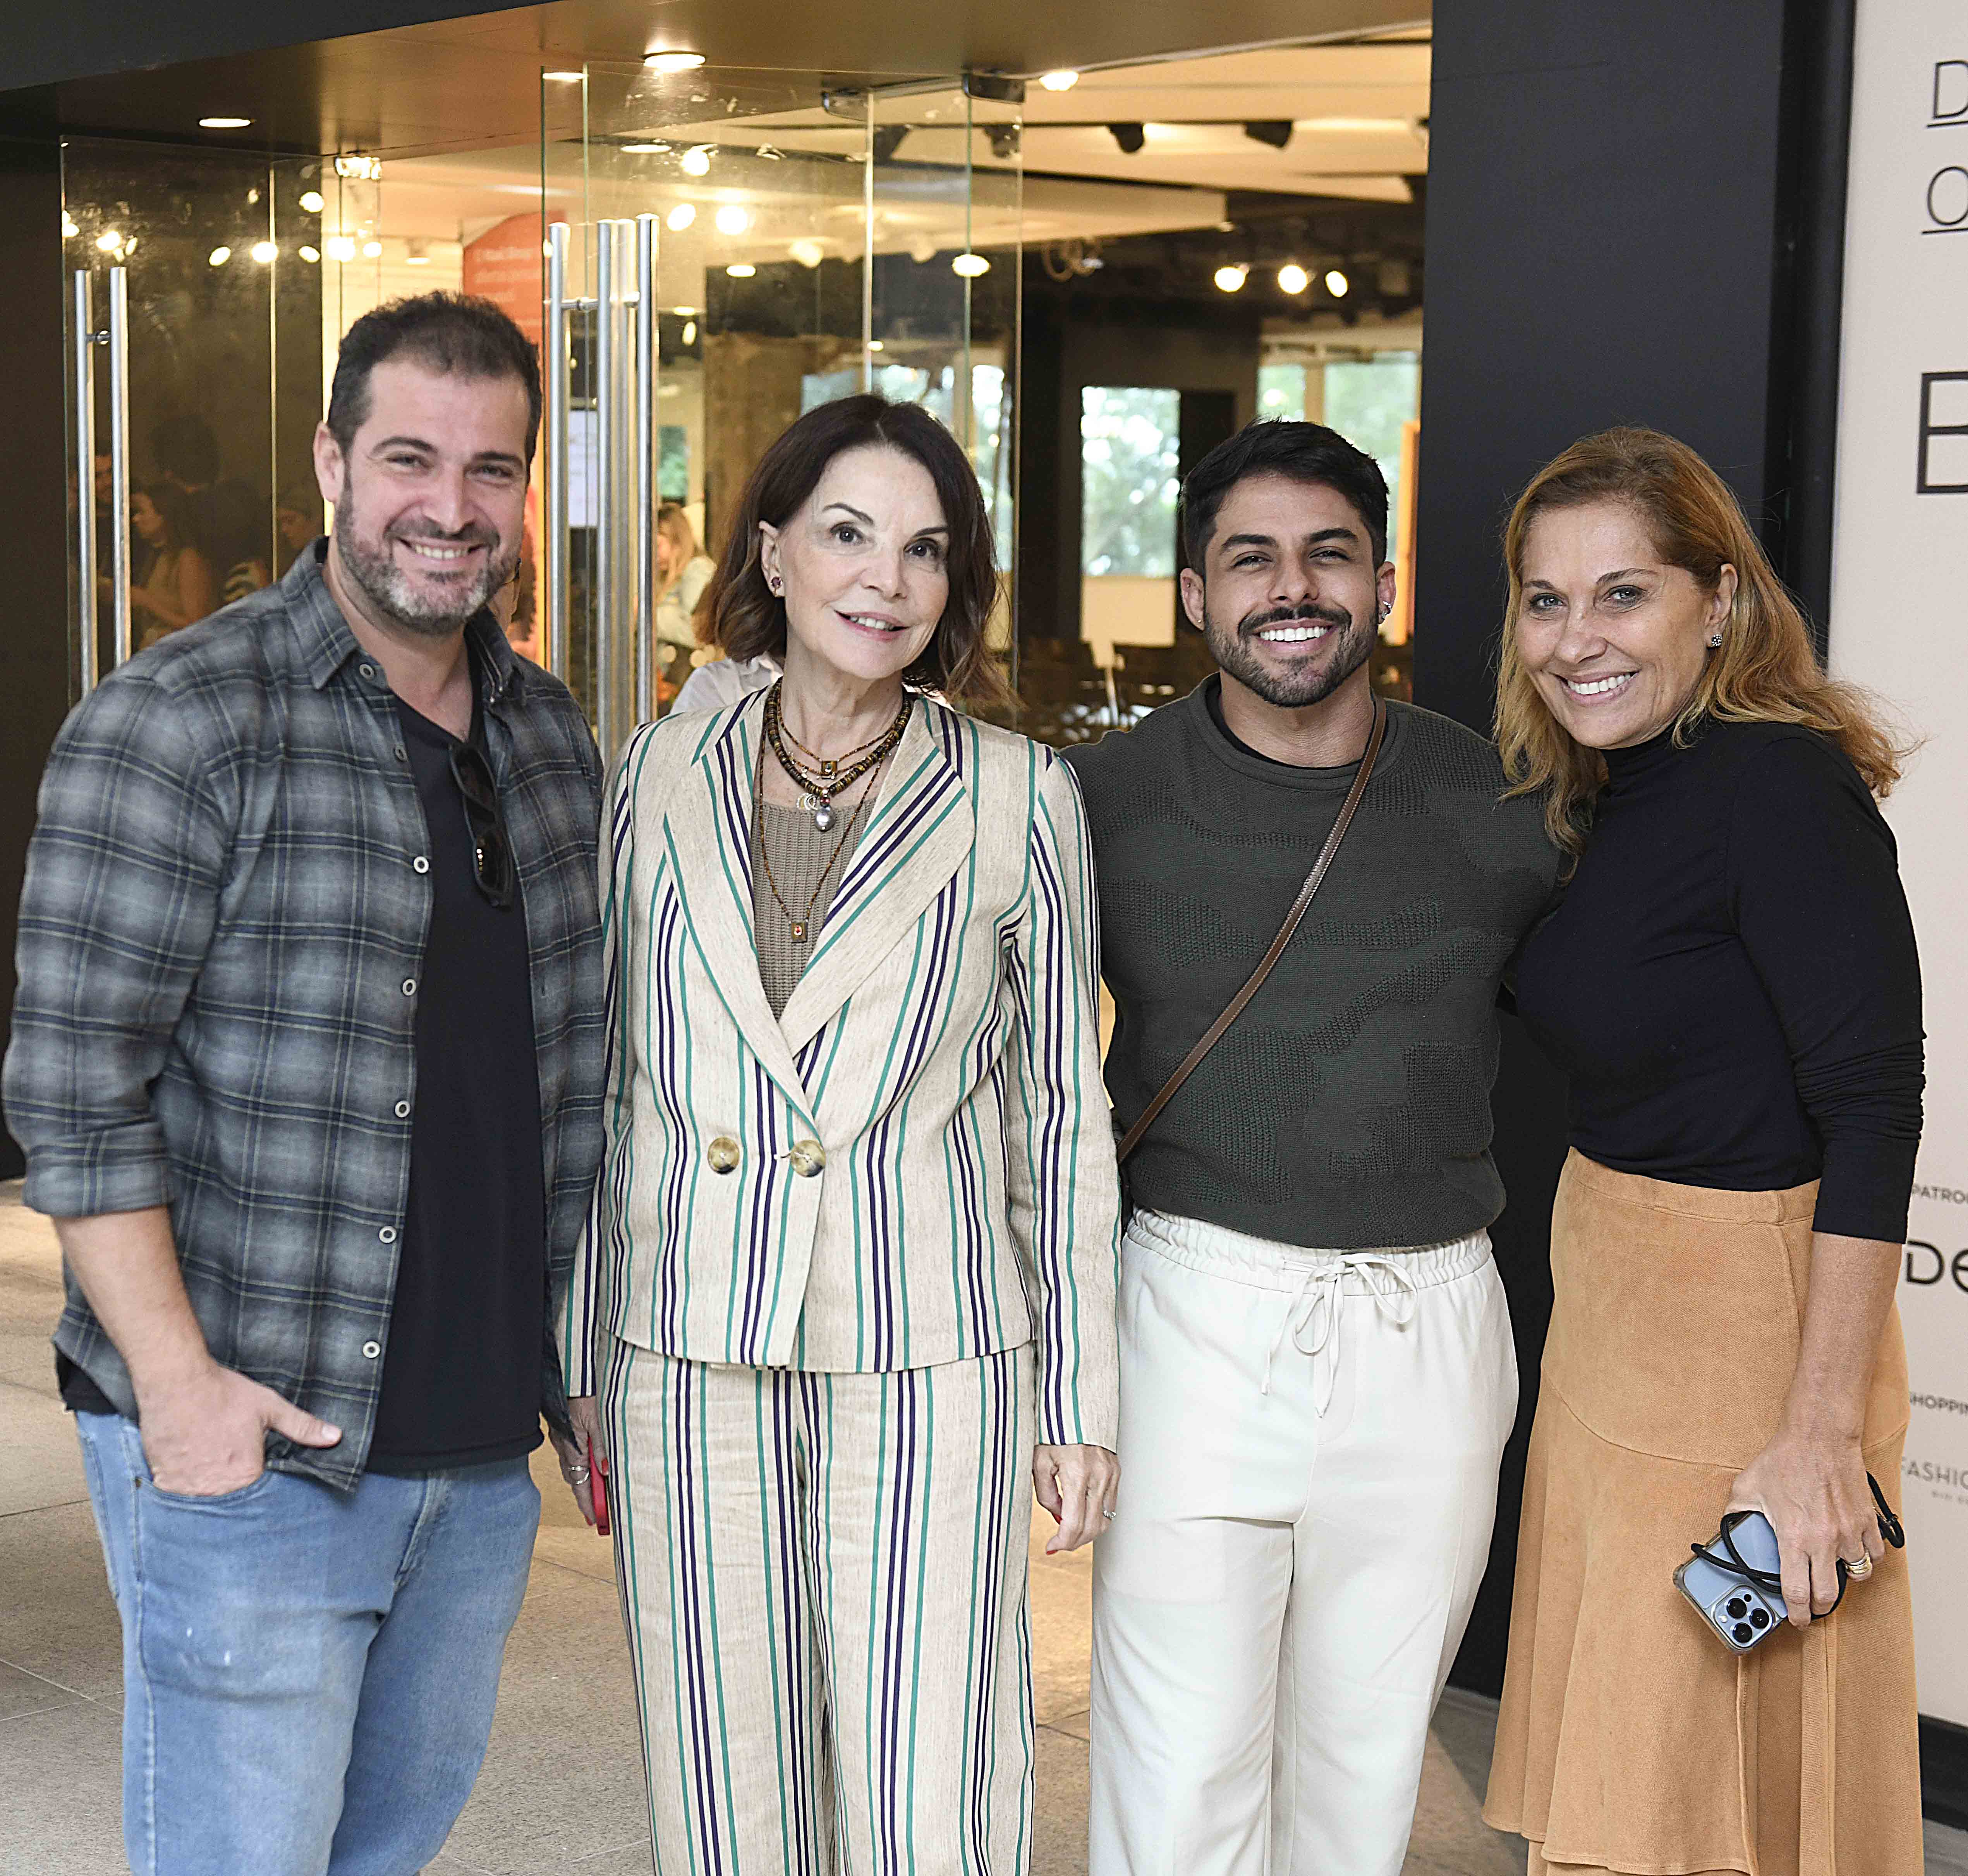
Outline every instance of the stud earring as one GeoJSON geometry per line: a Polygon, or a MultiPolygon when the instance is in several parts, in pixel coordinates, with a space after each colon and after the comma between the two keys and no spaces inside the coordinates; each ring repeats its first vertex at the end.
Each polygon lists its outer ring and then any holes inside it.
{"type": "Polygon", "coordinates": [[[1707,642],[1711,649],[1719,649],[1723,642],[1721,633],[1718,632],[1711,636],[1707,642]]]}
{"type": "Polygon", "coordinates": [[[783,590],[782,581],[778,575],[772,575],[768,577],[769,588],[775,596],[782,595],[783,590]]]}

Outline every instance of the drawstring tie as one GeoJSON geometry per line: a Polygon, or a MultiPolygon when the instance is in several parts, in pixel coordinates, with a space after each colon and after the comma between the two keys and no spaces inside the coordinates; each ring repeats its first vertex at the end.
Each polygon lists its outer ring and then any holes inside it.
{"type": "Polygon", "coordinates": [[[1300,1353],[1312,1358],[1330,1347],[1331,1360],[1315,1412],[1322,1419],[1332,1398],[1338,1366],[1342,1314],[1340,1305],[1347,1276],[1357,1271],[1364,1280],[1376,1308],[1398,1327],[1406,1327],[1415,1314],[1417,1289],[1406,1257],[1399,1258],[1368,1252],[1346,1254],[1337,1260],[1306,1269],[1286,1310],[1266,1360],[1261,1393],[1267,1396],[1274,1362],[1288,1335],[1300,1353]]]}

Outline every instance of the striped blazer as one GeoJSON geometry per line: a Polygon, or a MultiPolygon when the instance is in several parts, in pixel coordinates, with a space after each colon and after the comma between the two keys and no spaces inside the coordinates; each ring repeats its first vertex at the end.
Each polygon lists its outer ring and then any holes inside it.
{"type": "Polygon", "coordinates": [[[609,1013],[605,1163],[559,1330],[571,1392],[593,1392],[601,1337],[705,1363],[870,1373],[939,1364],[1036,1342],[1041,1441],[1115,1444],[1117,1380],[1113,1312],[1118,1235],[1117,1170],[1096,1029],[1098,939],[1090,846],[1070,769],[1042,745],[918,701],[800,981],[776,1021],[761,985],[753,928],[751,823],[763,696],[714,713],[674,716],[636,732],[611,777],[599,866],[609,1013]]]}

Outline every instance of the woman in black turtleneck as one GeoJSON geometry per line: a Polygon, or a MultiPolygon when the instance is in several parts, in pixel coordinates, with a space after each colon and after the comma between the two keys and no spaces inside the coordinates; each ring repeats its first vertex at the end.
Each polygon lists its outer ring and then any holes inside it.
{"type": "Polygon", "coordinates": [[[1498,740],[1520,787],[1544,794],[1551,833],[1578,857],[1557,907],[1519,952],[1516,1002],[1533,1036],[1571,1077],[1571,1151],[1553,1211],[1554,1307],[1527,1473],[1507,1676],[1486,1816],[1530,1839],[1529,1873],[1757,1870],[1761,1876],[1919,1876],[1921,1845],[1911,1612],[1905,1561],[1882,1541],[1866,1472],[1895,1499],[1908,1401],[1895,1289],[1921,1116],[1920,972],[1891,836],[1873,801],[1896,779],[1895,750],[1863,697],[1823,675],[1801,618],[1724,485],[1691,450],[1656,432],[1624,429],[1584,440],[1540,473],[1518,503],[1505,539],[1512,595],[1499,674],[1498,740]],[[1762,1509],[1777,1532],[1790,1624],[1744,1656],[1733,1656],[1674,1588],[1672,1570],[1731,1508],[1762,1509]]]}

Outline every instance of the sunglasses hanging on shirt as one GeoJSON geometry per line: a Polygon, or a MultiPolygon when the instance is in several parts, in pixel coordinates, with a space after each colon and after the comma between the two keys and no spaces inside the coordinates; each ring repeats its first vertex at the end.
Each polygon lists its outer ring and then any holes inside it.
{"type": "Polygon", "coordinates": [[[516,885],[516,867],[500,806],[495,781],[487,755],[475,743],[454,742],[449,753],[451,770],[462,801],[473,852],[474,882],[481,894],[497,909],[508,909],[513,904],[516,885]]]}

